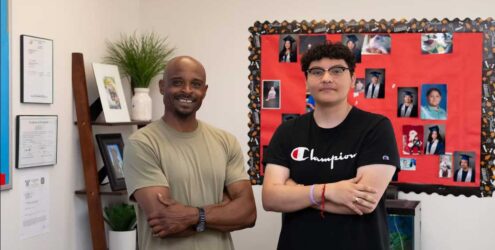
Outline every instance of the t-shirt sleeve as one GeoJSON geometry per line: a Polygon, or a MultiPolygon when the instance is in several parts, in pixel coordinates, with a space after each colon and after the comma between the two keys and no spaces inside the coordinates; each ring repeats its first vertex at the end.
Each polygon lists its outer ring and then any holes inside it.
{"type": "Polygon", "coordinates": [[[358,155],[357,164],[358,167],[364,166],[372,164],[381,164],[392,165],[399,169],[399,155],[396,142],[395,136],[392,125],[389,119],[384,117],[376,123],[374,127],[370,129],[366,135],[363,143],[358,155]]]}
{"type": "Polygon", "coordinates": [[[227,150],[228,156],[226,170],[225,186],[229,185],[235,182],[242,180],[250,180],[244,167],[244,160],[242,151],[238,142],[234,136],[229,136],[229,149],[227,150]]]}
{"type": "Polygon", "coordinates": [[[274,164],[286,167],[289,167],[289,160],[290,152],[288,152],[289,145],[287,139],[288,135],[287,132],[288,128],[286,123],[282,123],[276,130],[271,139],[269,144],[264,153],[263,161],[263,165],[266,167],[267,164],[274,164]]]}
{"type": "Polygon", "coordinates": [[[141,188],[155,186],[163,186],[168,187],[168,180],[160,164],[160,161],[156,153],[150,146],[143,142],[138,140],[130,139],[124,148],[124,172],[127,190],[130,200],[135,201],[133,195],[135,191],[141,188]]]}

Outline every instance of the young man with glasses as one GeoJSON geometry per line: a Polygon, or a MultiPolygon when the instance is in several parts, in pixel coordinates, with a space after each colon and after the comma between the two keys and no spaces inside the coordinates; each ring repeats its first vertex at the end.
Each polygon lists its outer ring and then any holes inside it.
{"type": "Polygon", "coordinates": [[[348,103],[347,96],[356,79],[354,73],[355,65],[354,56],[346,46],[339,43],[316,46],[310,50],[301,58],[302,70],[306,77],[307,86],[316,103],[314,111],[281,124],[271,139],[264,162],[266,166],[262,195],[263,206],[266,210],[283,212],[282,228],[278,244],[279,250],[294,249],[389,249],[389,243],[386,212],[383,194],[394,173],[400,167],[397,147],[392,125],[386,117],[364,111],[352,106],[348,103]]]}

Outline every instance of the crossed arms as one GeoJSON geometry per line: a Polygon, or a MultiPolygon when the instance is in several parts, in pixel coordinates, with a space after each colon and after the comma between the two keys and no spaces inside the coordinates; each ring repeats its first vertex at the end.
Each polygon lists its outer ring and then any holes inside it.
{"type": "MultiPolygon", "coordinates": [[[[173,200],[168,187],[160,186],[141,188],[134,192],[134,197],[148,218],[148,223],[155,237],[183,237],[191,235],[195,233],[195,227],[198,223],[199,214],[197,208],[185,205],[173,200]]],[[[222,203],[218,204],[211,204],[204,207],[206,216],[206,227],[210,229],[226,232],[232,231],[254,226],[256,218],[256,209],[250,181],[244,180],[235,182],[227,186],[222,203]]]]}
{"type": "MultiPolygon", "coordinates": [[[[324,211],[339,214],[356,214],[361,215],[373,212],[383,194],[395,171],[395,167],[391,165],[377,164],[359,167],[355,178],[332,183],[320,184],[315,185],[313,195],[314,200],[318,203],[325,202],[324,211]],[[325,187],[325,193],[324,200],[322,201],[323,184],[325,187]]],[[[299,185],[289,178],[290,173],[288,168],[274,164],[268,164],[266,169],[263,186],[262,195],[263,208],[268,211],[289,212],[294,212],[309,207],[313,207],[320,210],[322,207],[313,205],[310,198],[310,186],[299,185]]]]}

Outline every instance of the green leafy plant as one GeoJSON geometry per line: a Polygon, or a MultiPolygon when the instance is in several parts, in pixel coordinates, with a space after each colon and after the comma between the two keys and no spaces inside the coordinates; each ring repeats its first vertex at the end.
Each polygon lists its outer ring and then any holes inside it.
{"type": "Polygon", "coordinates": [[[120,204],[115,204],[104,207],[104,213],[103,215],[104,219],[113,231],[129,231],[133,230],[136,226],[136,215],[135,211],[134,206],[129,204],[122,203],[120,204]]]}
{"type": "Polygon", "coordinates": [[[152,32],[137,36],[139,35],[135,33],[131,35],[121,35],[121,39],[114,42],[107,41],[107,51],[108,55],[104,58],[105,62],[112,64],[117,65],[122,72],[130,78],[131,88],[148,88],[151,82],[152,78],[159,74],[163,70],[167,63],[175,48],[169,48],[166,42],[168,38],[163,38],[152,32]]]}

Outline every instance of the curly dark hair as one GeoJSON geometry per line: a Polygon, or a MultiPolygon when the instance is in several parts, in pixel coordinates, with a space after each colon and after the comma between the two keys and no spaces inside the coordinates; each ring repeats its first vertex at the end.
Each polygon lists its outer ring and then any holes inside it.
{"type": "Polygon", "coordinates": [[[351,75],[355,74],[354,73],[355,67],[355,60],[354,56],[348,47],[340,43],[327,42],[326,44],[319,45],[315,46],[310,49],[302,56],[301,61],[301,68],[307,78],[307,71],[311,62],[320,60],[324,58],[335,59],[343,59],[347,64],[349,68],[351,75]]]}

